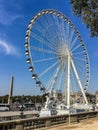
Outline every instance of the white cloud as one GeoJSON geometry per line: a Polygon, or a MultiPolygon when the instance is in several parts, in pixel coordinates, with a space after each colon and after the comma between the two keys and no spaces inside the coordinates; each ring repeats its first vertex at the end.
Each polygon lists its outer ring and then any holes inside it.
{"type": "Polygon", "coordinates": [[[2,10],[0,12],[0,23],[4,25],[9,25],[13,23],[13,21],[17,19],[18,18],[23,17],[20,15],[12,15],[12,14],[2,10]]]}
{"type": "MultiPolygon", "coordinates": [[[[6,3],[1,0],[0,5],[0,23],[4,25],[9,25],[13,23],[13,21],[14,21],[19,18],[22,18],[24,16],[20,14],[15,12],[16,11],[11,11],[11,9],[9,10],[10,9],[6,8],[7,4],[8,3],[6,3]]],[[[11,4],[8,6],[13,9],[14,7],[17,11],[18,10],[15,5],[16,4],[12,4],[11,6],[11,4]]]]}
{"type": "Polygon", "coordinates": [[[7,42],[3,40],[0,39],[0,53],[2,53],[6,55],[19,55],[18,50],[13,46],[7,42]]]}

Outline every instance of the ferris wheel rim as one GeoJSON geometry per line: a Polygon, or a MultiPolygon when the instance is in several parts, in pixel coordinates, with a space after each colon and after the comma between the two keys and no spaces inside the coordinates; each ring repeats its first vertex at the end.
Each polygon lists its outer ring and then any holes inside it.
{"type": "Polygon", "coordinates": [[[31,20],[28,26],[26,33],[25,39],[25,43],[26,53],[25,51],[27,58],[26,56],[27,60],[27,63],[31,64],[31,66],[29,68],[30,71],[32,71],[32,76],[34,76],[34,73],[36,75],[34,79],[37,81],[35,82],[39,82],[41,86],[41,89],[42,87],[45,93],[47,91],[45,87],[39,78],[38,76],[37,78],[36,70],[33,64],[32,58],[30,50],[30,41],[29,43],[30,39],[30,32],[34,23],[35,23],[38,18],[44,15],[51,14],[56,16],[59,17],[65,21],[63,22],[67,22],[67,24],[69,24],[72,29],[74,29],[77,36],[80,40],[80,45],[82,46],[85,57],[86,67],[86,78],[85,89],[87,89],[89,84],[90,76],[90,68],[88,55],[87,50],[83,41],[79,33],[74,25],[65,15],[58,11],[49,9],[47,10],[43,10],[35,15],[31,20]]]}

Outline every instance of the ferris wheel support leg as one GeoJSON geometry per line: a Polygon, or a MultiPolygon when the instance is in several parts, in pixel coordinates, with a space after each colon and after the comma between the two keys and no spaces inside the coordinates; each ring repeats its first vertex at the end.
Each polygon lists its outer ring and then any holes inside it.
{"type": "Polygon", "coordinates": [[[67,88],[67,107],[69,110],[70,106],[70,55],[68,55],[68,75],[67,88]]]}
{"type": "Polygon", "coordinates": [[[45,108],[48,108],[49,101],[51,96],[53,96],[52,91],[54,87],[54,85],[56,81],[59,71],[61,67],[61,66],[60,64],[57,68],[56,72],[54,76],[53,80],[49,94],[49,97],[46,98],[45,108]]]}
{"type": "Polygon", "coordinates": [[[86,104],[88,104],[88,103],[84,90],[80,79],[76,69],[74,63],[72,59],[71,58],[71,63],[75,74],[79,85],[84,98],[86,104]]]}
{"type": "Polygon", "coordinates": [[[45,108],[48,108],[49,101],[49,97],[47,97],[46,100],[45,104],[45,108]]]}
{"type": "Polygon", "coordinates": [[[53,81],[51,87],[50,92],[52,95],[52,90],[53,90],[56,80],[58,76],[59,71],[61,67],[61,66],[60,64],[57,68],[53,81]]]}

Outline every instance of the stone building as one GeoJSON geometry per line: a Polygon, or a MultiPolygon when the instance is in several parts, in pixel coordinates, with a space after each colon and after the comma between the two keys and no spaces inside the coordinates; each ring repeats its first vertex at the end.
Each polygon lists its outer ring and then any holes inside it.
{"type": "Polygon", "coordinates": [[[86,96],[89,103],[95,104],[96,103],[96,99],[95,94],[91,93],[86,93],[86,96]]]}
{"type": "Polygon", "coordinates": [[[62,92],[59,90],[55,91],[53,91],[53,96],[55,99],[56,100],[62,101],[62,92]]]}
{"type": "MultiPolygon", "coordinates": [[[[85,103],[84,100],[83,96],[81,92],[74,92],[76,93],[71,93],[70,98],[70,103],[72,104],[77,102],[78,103],[85,103]]],[[[96,103],[96,99],[98,104],[98,92],[95,94],[94,94],[87,92],[86,95],[88,102],[88,103],[92,103],[95,104],[96,103]]],[[[61,96],[64,97],[61,99],[65,100],[65,96],[61,96]]]]}
{"type": "Polygon", "coordinates": [[[96,91],[95,94],[96,104],[98,104],[98,91],[96,91]]]}
{"type": "MultiPolygon", "coordinates": [[[[85,103],[83,96],[81,92],[74,92],[76,93],[71,93],[70,98],[70,103],[72,104],[77,102],[78,103],[85,103]]],[[[98,103],[98,92],[97,90],[95,94],[87,92],[86,95],[88,102],[88,103],[92,103],[93,104],[98,103]]],[[[66,99],[65,94],[60,91],[53,91],[53,97],[58,100],[62,102],[66,103],[67,97],[66,99]]]]}

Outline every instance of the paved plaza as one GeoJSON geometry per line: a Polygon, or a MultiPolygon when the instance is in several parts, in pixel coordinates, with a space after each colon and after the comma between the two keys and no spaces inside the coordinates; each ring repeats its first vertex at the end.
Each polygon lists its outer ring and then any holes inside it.
{"type": "Polygon", "coordinates": [[[94,119],[90,119],[82,121],[82,122],[70,125],[63,125],[52,128],[48,129],[49,130],[98,130],[98,118],[92,118],[94,119]]]}

